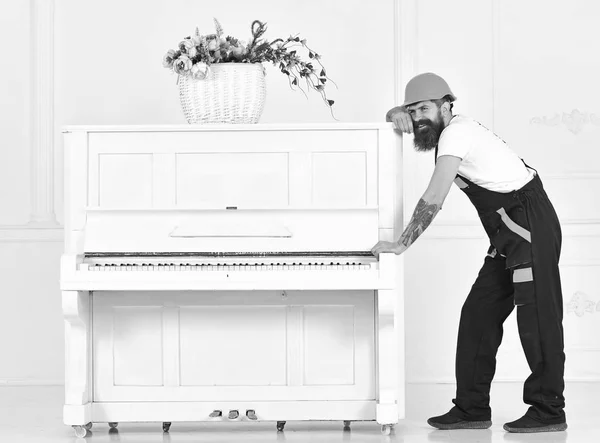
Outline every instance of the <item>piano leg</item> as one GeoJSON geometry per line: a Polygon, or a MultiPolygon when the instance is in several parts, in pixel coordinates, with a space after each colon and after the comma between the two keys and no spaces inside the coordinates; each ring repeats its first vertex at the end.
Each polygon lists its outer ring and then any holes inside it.
{"type": "Polygon", "coordinates": [[[392,425],[398,422],[398,391],[397,387],[398,373],[397,351],[398,347],[395,314],[397,292],[393,290],[378,290],[376,294],[376,310],[377,356],[376,361],[377,381],[377,392],[376,421],[382,425],[382,432],[387,436],[392,425]]]}
{"type": "Polygon", "coordinates": [[[91,382],[91,304],[89,291],[62,291],[62,305],[65,322],[65,404],[63,410],[64,423],[73,426],[77,433],[83,433],[87,424],[92,422],[91,411],[91,382]]]}

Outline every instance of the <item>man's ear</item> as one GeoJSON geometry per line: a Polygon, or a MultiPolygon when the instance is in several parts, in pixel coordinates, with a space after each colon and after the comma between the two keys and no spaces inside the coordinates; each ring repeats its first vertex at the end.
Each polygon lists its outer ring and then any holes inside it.
{"type": "Polygon", "coordinates": [[[444,102],[443,102],[441,107],[442,111],[442,115],[445,116],[450,115],[450,102],[446,101],[444,102]]]}

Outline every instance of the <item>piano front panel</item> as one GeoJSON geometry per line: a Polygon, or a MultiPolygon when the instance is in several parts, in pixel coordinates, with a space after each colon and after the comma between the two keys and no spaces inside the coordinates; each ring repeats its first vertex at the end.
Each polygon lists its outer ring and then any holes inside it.
{"type": "Polygon", "coordinates": [[[88,201],[77,203],[102,208],[124,207],[222,209],[226,207],[253,208],[353,208],[377,207],[378,203],[378,131],[373,129],[356,130],[277,130],[231,131],[99,133],[89,133],[88,201]]]}
{"type": "Polygon", "coordinates": [[[113,402],[126,401],[231,401],[338,400],[371,400],[375,398],[374,291],[190,291],[186,292],[94,292],[93,297],[93,323],[94,401],[113,402]]]}
{"type": "Polygon", "coordinates": [[[334,208],[339,207],[365,207],[368,203],[369,188],[367,175],[374,172],[368,170],[368,163],[367,152],[313,152],[312,157],[312,204],[317,206],[334,208]]]}
{"type": "Polygon", "coordinates": [[[286,207],[290,205],[289,194],[288,153],[238,152],[198,152],[176,154],[176,206],[190,207],[230,207],[234,206],[245,207],[286,207]]]}
{"type": "Polygon", "coordinates": [[[98,165],[97,198],[99,207],[122,208],[145,208],[152,207],[152,186],[146,186],[152,184],[153,178],[153,155],[137,153],[102,153],[97,156],[98,165]]]}

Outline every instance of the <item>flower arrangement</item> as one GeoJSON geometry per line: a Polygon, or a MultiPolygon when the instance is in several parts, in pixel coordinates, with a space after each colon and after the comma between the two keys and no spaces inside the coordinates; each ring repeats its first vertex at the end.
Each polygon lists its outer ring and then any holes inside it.
{"type": "Polygon", "coordinates": [[[210,74],[210,65],[218,63],[257,63],[270,62],[287,76],[291,89],[298,88],[308,97],[301,86],[302,80],[306,81],[307,88],[312,89],[320,93],[326,105],[331,109],[334,101],[327,98],[325,87],[327,80],[336,85],[327,75],[319,54],[307,46],[305,39],[301,39],[297,36],[290,36],[286,39],[278,38],[270,42],[263,37],[267,29],[266,23],[256,20],[251,25],[251,37],[247,43],[231,36],[224,37],[223,29],[215,17],[214,21],[216,30],[216,34],[200,35],[197,27],[194,36],[185,37],[179,44],[177,49],[169,49],[163,58],[163,66],[181,76],[187,76],[199,80],[205,79],[210,74]],[[296,50],[302,48],[308,52],[308,61],[303,60],[296,50]]]}

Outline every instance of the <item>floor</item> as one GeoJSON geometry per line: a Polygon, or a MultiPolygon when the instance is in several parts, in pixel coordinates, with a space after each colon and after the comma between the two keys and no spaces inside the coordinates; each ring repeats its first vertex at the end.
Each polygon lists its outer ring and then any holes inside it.
{"type": "Polygon", "coordinates": [[[427,426],[426,419],[430,416],[442,414],[449,409],[454,390],[453,385],[445,384],[430,385],[422,384],[407,386],[406,419],[401,420],[389,436],[382,435],[379,426],[373,422],[354,422],[350,431],[343,431],[341,422],[287,422],[284,432],[278,433],[274,422],[238,423],[231,424],[173,423],[169,433],[163,433],[161,423],[120,423],[117,429],[110,430],[106,424],[96,424],[85,439],[77,438],[72,429],[62,424],[63,386],[37,387],[0,387],[0,443],[8,443],[121,442],[127,443],[190,442],[226,443],[231,442],[284,442],[297,443],[314,442],[323,443],[346,442],[404,442],[409,443],[432,442],[490,443],[494,442],[595,443],[600,441],[600,383],[567,383],[565,395],[567,399],[567,414],[569,429],[565,432],[530,434],[509,434],[502,429],[503,423],[520,417],[526,408],[521,399],[521,385],[514,383],[499,383],[492,386],[493,427],[486,430],[440,431],[427,426]]]}

